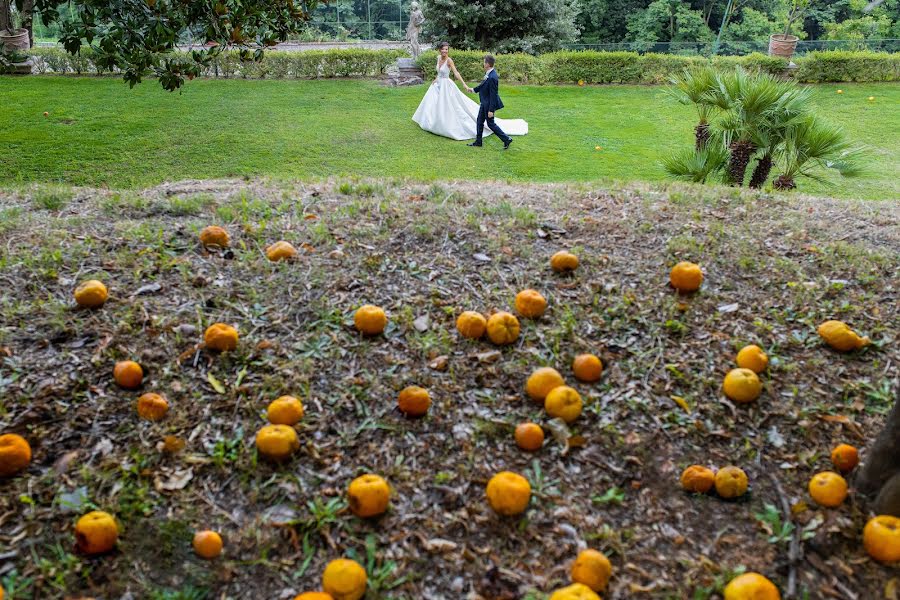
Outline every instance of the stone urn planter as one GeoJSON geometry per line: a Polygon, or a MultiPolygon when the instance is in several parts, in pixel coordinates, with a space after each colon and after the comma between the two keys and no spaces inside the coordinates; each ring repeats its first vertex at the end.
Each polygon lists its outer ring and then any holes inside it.
{"type": "Polygon", "coordinates": [[[6,54],[10,54],[14,52],[27,52],[30,48],[29,34],[27,29],[16,29],[11,35],[7,30],[0,29],[0,45],[2,45],[2,51],[6,54]]]}
{"type": "Polygon", "coordinates": [[[769,56],[781,57],[790,61],[795,51],[799,38],[796,36],[787,34],[774,34],[770,36],[770,40],[768,52],[769,56]]]}

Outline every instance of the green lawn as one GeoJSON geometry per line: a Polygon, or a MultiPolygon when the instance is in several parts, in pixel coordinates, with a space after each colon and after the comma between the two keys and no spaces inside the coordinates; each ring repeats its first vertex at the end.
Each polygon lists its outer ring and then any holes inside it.
{"type": "MultiPolygon", "coordinates": [[[[178,95],[165,92],[153,81],[130,90],[115,78],[0,77],[0,138],[3,142],[0,182],[56,182],[138,188],[168,180],[260,175],[297,178],[345,175],[461,179],[504,179],[524,181],[665,180],[658,160],[667,153],[692,142],[693,115],[689,109],[672,103],[659,87],[624,86],[578,87],[503,86],[504,116],[527,118],[532,132],[503,154],[496,139],[480,150],[423,132],[410,119],[425,88],[387,88],[374,81],[282,81],[196,80],[178,95]]],[[[823,115],[844,126],[853,138],[871,148],[869,169],[863,178],[837,181],[832,188],[804,180],[802,191],[836,196],[891,200],[900,197],[900,110],[900,84],[817,86],[814,100],[823,115]]]]}

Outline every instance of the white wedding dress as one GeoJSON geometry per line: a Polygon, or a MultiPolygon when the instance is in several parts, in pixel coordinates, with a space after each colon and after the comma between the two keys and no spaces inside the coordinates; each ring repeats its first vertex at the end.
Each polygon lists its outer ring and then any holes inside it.
{"type": "MultiPolygon", "coordinates": [[[[476,138],[476,126],[480,105],[471,99],[449,78],[451,68],[446,64],[439,66],[437,83],[430,85],[425,95],[412,118],[421,128],[435,134],[457,140],[467,140],[476,138]]],[[[509,136],[519,136],[528,134],[528,123],[521,119],[504,119],[496,118],[495,123],[509,136]]],[[[491,131],[485,123],[483,137],[491,136],[491,131]]]]}

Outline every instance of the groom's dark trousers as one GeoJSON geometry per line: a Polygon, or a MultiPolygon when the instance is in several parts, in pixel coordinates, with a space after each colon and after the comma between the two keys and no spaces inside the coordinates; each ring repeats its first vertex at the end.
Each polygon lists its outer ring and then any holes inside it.
{"type": "Polygon", "coordinates": [[[486,121],[488,126],[504,144],[508,143],[510,139],[495,122],[494,117],[488,117],[489,111],[494,113],[504,107],[498,93],[499,87],[499,78],[495,70],[491,70],[487,76],[480,85],[475,87],[473,90],[479,94],[480,102],[480,108],[477,120],[476,140],[475,145],[482,145],[483,130],[486,121]]]}

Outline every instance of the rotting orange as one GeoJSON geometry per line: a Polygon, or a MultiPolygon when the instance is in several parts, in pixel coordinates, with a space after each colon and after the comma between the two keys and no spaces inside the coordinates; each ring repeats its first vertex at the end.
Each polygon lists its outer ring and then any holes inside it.
{"type": "Polygon", "coordinates": [[[486,494],[490,505],[494,511],[503,516],[512,516],[520,514],[525,511],[530,500],[531,490],[529,482],[519,474],[507,471],[496,473],[489,481],[486,487],[486,494]]]}
{"type": "Polygon", "coordinates": [[[542,447],[544,440],[544,434],[542,428],[538,425],[534,423],[521,423],[516,427],[514,436],[517,444],[521,449],[528,451],[536,451],[542,447]]]}
{"type": "Polygon", "coordinates": [[[118,537],[118,527],[113,516],[103,511],[92,511],[79,518],[75,527],[76,542],[80,551],[88,555],[94,555],[108,552],[114,548],[118,537]]]}
{"type": "Polygon", "coordinates": [[[121,387],[125,389],[136,389],[142,384],[143,378],[143,371],[141,367],[137,362],[128,360],[116,362],[113,373],[115,382],[121,387]]]}
{"type": "Polygon", "coordinates": [[[484,336],[487,326],[487,321],[483,315],[474,311],[465,311],[456,319],[456,326],[459,333],[464,337],[471,339],[479,339],[484,336]]]}
{"type": "Polygon", "coordinates": [[[680,480],[683,489],[689,492],[704,494],[708,492],[713,486],[715,482],[715,473],[709,468],[699,465],[691,465],[682,472],[680,480]]]}
{"type": "Polygon", "coordinates": [[[294,600],[334,600],[333,596],[327,593],[323,592],[305,592],[295,596],[294,600]]]}
{"type": "Polygon", "coordinates": [[[265,253],[269,261],[275,262],[295,259],[298,255],[298,251],[293,245],[286,241],[281,240],[267,247],[265,253]]]}
{"type": "Polygon", "coordinates": [[[558,273],[566,273],[574,271],[579,265],[579,260],[577,256],[567,251],[559,251],[551,257],[550,261],[552,270],[558,273]]]}
{"type": "Polygon", "coordinates": [[[361,332],[365,335],[373,336],[382,334],[387,324],[387,317],[384,310],[378,306],[370,305],[363,305],[354,313],[354,324],[357,330],[361,332]]]}
{"type": "Polygon", "coordinates": [[[606,556],[601,552],[591,549],[587,549],[580,552],[572,566],[571,571],[571,577],[573,582],[580,583],[585,585],[595,592],[602,592],[607,586],[612,573],[612,567],[610,562],[606,556]]]}
{"type": "Polygon", "coordinates": [[[155,421],[161,420],[167,413],[169,406],[168,401],[161,395],[154,393],[147,393],[140,396],[137,402],[137,412],[140,417],[148,420],[155,421]]]}
{"type": "Polygon", "coordinates": [[[86,308],[99,308],[108,300],[108,291],[106,286],[101,282],[97,280],[87,280],[78,285],[74,292],[74,297],[77,305],[86,308]]]}
{"type": "Polygon", "coordinates": [[[550,367],[541,367],[534,371],[529,377],[526,382],[526,392],[530,398],[536,401],[543,402],[551,391],[555,388],[565,385],[565,381],[558,371],[550,367]]]}
{"type": "Polygon", "coordinates": [[[565,587],[554,591],[548,600],[601,600],[597,594],[587,586],[580,583],[575,583],[565,587]]]}
{"type": "Polygon", "coordinates": [[[575,389],[568,386],[560,386],[551,390],[546,397],[544,404],[546,412],[552,417],[556,418],[560,418],[567,423],[572,423],[580,416],[583,407],[583,403],[579,393],[575,389]]]}
{"type": "Polygon", "coordinates": [[[833,464],[837,469],[843,473],[847,473],[853,470],[859,463],[859,455],[858,451],[854,446],[847,444],[840,444],[832,450],[830,457],[833,464]]]}
{"type": "Polygon", "coordinates": [[[596,356],[592,354],[579,354],[573,361],[572,369],[576,379],[583,382],[591,383],[601,380],[603,369],[602,361],[596,356]]]}
{"type": "Polygon", "coordinates": [[[736,362],[739,367],[749,369],[758,374],[766,370],[769,362],[768,356],[765,353],[758,345],[752,344],[744,347],[737,353],[736,362]]]}
{"type": "Polygon", "coordinates": [[[735,402],[743,404],[753,402],[760,396],[762,389],[762,384],[755,372],[747,368],[737,368],[731,370],[726,376],[723,383],[723,391],[728,398],[735,402]]]}
{"type": "Polygon", "coordinates": [[[324,570],[322,578],[322,586],[324,591],[332,596],[334,600],[358,600],[365,595],[367,584],[367,577],[365,569],[358,563],[350,559],[341,558],[331,561],[324,570]]]}
{"type": "Polygon", "coordinates": [[[204,340],[207,348],[211,350],[222,352],[235,350],[237,346],[239,336],[237,330],[233,327],[229,325],[221,323],[215,323],[206,329],[204,336],[204,340]]]}
{"type": "Polygon", "coordinates": [[[222,553],[223,543],[221,536],[217,532],[209,530],[205,530],[196,532],[193,539],[192,544],[196,554],[205,559],[213,559],[217,557],[222,553]]]}
{"type": "Polygon", "coordinates": [[[9,433],[0,435],[0,477],[9,477],[22,471],[28,467],[32,458],[32,451],[30,445],[25,438],[17,434],[9,433]]]}
{"type": "Polygon", "coordinates": [[[822,506],[830,508],[835,508],[841,505],[845,499],[848,493],[848,485],[845,479],[837,473],[827,471],[818,473],[811,478],[808,486],[809,492],[815,502],[822,506]]]}
{"type": "Polygon", "coordinates": [[[725,499],[731,499],[739,497],[745,494],[748,488],[748,479],[746,473],[738,467],[734,466],[726,466],[719,470],[715,476],[715,487],[719,496],[725,499]]]}
{"type": "Polygon", "coordinates": [[[770,580],[758,573],[750,572],[738,576],[730,581],[724,590],[724,600],[780,600],[781,596],[777,588],[770,580]]]}
{"type": "Polygon", "coordinates": [[[366,474],[353,479],[348,488],[348,502],[351,510],[357,517],[366,518],[381,515],[387,510],[390,496],[390,488],[385,479],[378,475],[372,474],[366,474]]]}
{"type": "Polygon", "coordinates": [[[524,317],[533,319],[538,318],[545,313],[547,306],[547,301],[538,291],[531,289],[526,289],[517,294],[515,300],[515,306],[518,313],[524,317]]]}
{"type": "Polygon", "coordinates": [[[879,515],[869,520],[863,529],[863,542],[866,552],[875,560],[886,563],[900,562],[900,518],[887,515],[879,515]]]}
{"type": "Polygon", "coordinates": [[[518,339],[520,332],[520,325],[518,319],[510,313],[501,311],[494,314],[488,319],[487,326],[487,334],[492,343],[499,345],[508,345],[513,343],[518,339]]]}
{"type": "Polygon", "coordinates": [[[300,400],[290,395],[284,395],[271,402],[267,408],[266,414],[267,418],[271,424],[280,425],[292,426],[298,423],[304,417],[304,408],[300,400]]]}
{"type": "Polygon", "coordinates": [[[217,246],[221,248],[227,248],[230,244],[230,237],[227,231],[223,227],[212,225],[204,228],[199,235],[200,241],[203,246],[217,246]]]}
{"type": "Polygon", "coordinates": [[[255,441],[258,452],[264,457],[275,462],[279,462],[287,460],[300,446],[298,437],[294,429],[286,425],[266,425],[260,429],[256,436],[255,441]]]}
{"type": "Polygon", "coordinates": [[[847,352],[860,349],[871,343],[869,337],[861,337],[844,322],[835,320],[830,320],[821,324],[817,329],[818,333],[828,345],[837,350],[843,352],[847,352]]]}
{"type": "Polygon", "coordinates": [[[429,392],[424,388],[417,386],[408,386],[399,393],[398,400],[398,407],[404,414],[410,417],[420,417],[426,414],[431,404],[431,400],[429,392]]]}
{"type": "Polygon", "coordinates": [[[670,282],[673,287],[679,291],[685,293],[695,292],[699,289],[703,281],[703,274],[699,265],[687,261],[683,261],[676,264],[670,271],[670,282]]]}

